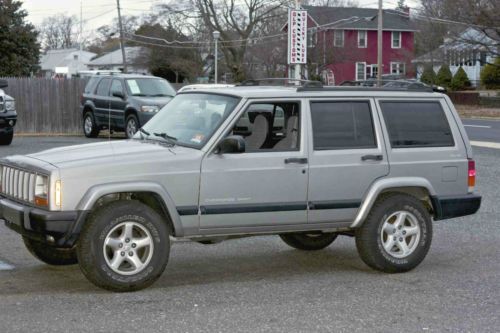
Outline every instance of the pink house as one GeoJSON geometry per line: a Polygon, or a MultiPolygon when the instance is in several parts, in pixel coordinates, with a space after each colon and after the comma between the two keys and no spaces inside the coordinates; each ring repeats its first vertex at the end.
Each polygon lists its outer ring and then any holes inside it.
{"type": "MultiPolygon", "coordinates": [[[[302,75],[310,79],[316,78],[320,75],[331,84],[339,84],[344,81],[365,80],[376,76],[378,72],[377,59],[377,9],[365,8],[336,7],[302,6],[308,13],[308,65],[303,67],[302,75]]],[[[404,12],[393,10],[384,10],[383,17],[383,74],[390,74],[400,77],[414,77],[415,73],[411,65],[414,58],[414,36],[415,30],[410,19],[408,10],[404,12]]],[[[293,66],[291,66],[289,75],[293,76],[293,66]]]]}

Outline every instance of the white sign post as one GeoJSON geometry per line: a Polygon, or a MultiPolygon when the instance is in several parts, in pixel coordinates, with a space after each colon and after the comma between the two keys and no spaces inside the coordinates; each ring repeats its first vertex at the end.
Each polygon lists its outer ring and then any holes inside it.
{"type": "Polygon", "coordinates": [[[300,64],[307,64],[307,11],[303,10],[295,10],[289,10],[288,25],[288,65],[297,65],[295,71],[295,78],[300,78],[300,64]]]}

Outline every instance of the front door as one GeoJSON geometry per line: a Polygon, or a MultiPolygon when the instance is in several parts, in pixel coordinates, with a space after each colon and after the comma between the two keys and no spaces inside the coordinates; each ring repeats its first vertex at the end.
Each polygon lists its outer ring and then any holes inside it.
{"type": "Polygon", "coordinates": [[[389,165],[382,135],[379,118],[372,99],[323,99],[311,100],[310,105],[311,126],[313,141],[309,145],[310,149],[309,160],[310,169],[308,197],[309,203],[309,214],[308,218],[310,223],[335,222],[350,224],[353,220],[369,187],[375,180],[388,174],[389,170],[389,165]]]}
{"type": "Polygon", "coordinates": [[[200,195],[200,228],[209,234],[251,231],[273,229],[280,225],[307,223],[307,188],[308,178],[307,137],[304,132],[306,120],[301,101],[278,101],[249,103],[233,124],[227,135],[239,135],[245,138],[246,148],[245,153],[233,154],[210,154],[202,161],[200,195]]]}

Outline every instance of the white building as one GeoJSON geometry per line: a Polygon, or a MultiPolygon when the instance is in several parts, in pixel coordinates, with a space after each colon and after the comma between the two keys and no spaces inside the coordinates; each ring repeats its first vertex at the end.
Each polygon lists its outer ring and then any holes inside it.
{"type": "Polygon", "coordinates": [[[90,68],[86,65],[97,55],[94,53],[85,51],[81,51],[75,48],[70,49],[59,49],[47,51],[41,58],[40,64],[42,73],[44,77],[51,78],[57,76],[65,77],[69,78],[78,74],[79,71],[84,71],[90,68]]]}
{"type": "Polygon", "coordinates": [[[483,32],[473,28],[468,28],[461,33],[457,38],[451,39],[447,39],[439,48],[419,57],[412,61],[416,66],[418,80],[423,72],[426,66],[432,66],[436,74],[443,64],[448,64],[453,75],[457,72],[460,67],[464,69],[473,86],[478,86],[480,82],[480,75],[481,71],[486,64],[494,62],[493,55],[490,51],[495,46],[495,41],[488,37],[483,32]]]}
{"type": "MultiPolygon", "coordinates": [[[[149,49],[142,47],[125,47],[128,73],[139,73],[150,74],[148,67],[149,49]]],[[[116,50],[108,53],[96,58],[88,63],[89,70],[116,70],[123,71],[123,59],[121,49],[116,50]]]]}

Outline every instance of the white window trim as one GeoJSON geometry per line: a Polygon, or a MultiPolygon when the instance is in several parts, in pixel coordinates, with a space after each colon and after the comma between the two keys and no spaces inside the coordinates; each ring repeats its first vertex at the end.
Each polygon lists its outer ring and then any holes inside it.
{"type": "Polygon", "coordinates": [[[334,29],[334,34],[333,39],[334,47],[344,47],[345,39],[345,30],[341,29],[336,29],[335,31],[334,29]],[[340,45],[336,45],[336,38],[335,36],[337,32],[341,32],[342,34],[342,44],[340,45]]]}
{"type": "Polygon", "coordinates": [[[357,34],[358,36],[358,48],[367,48],[367,39],[368,35],[367,30],[358,30],[357,34]],[[364,41],[364,45],[361,45],[360,42],[360,32],[364,32],[365,36],[364,41]]]}
{"type": "Polygon", "coordinates": [[[390,62],[390,74],[405,75],[406,75],[406,63],[402,62],[390,62]],[[403,68],[403,72],[401,73],[393,73],[393,67],[394,65],[398,65],[397,66],[399,72],[399,67],[401,64],[403,68]]]}
{"type": "Polygon", "coordinates": [[[355,65],[355,81],[365,81],[366,79],[366,73],[367,63],[365,62],[356,62],[355,65]],[[364,66],[363,74],[363,78],[361,80],[358,76],[358,64],[363,64],[364,66]]]}
{"type": "Polygon", "coordinates": [[[396,49],[400,49],[402,45],[402,35],[401,31],[392,31],[391,34],[391,48],[396,49]],[[395,46],[394,43],[394,36],[396,33],[399,34],[399,46],[395,46]]]}

